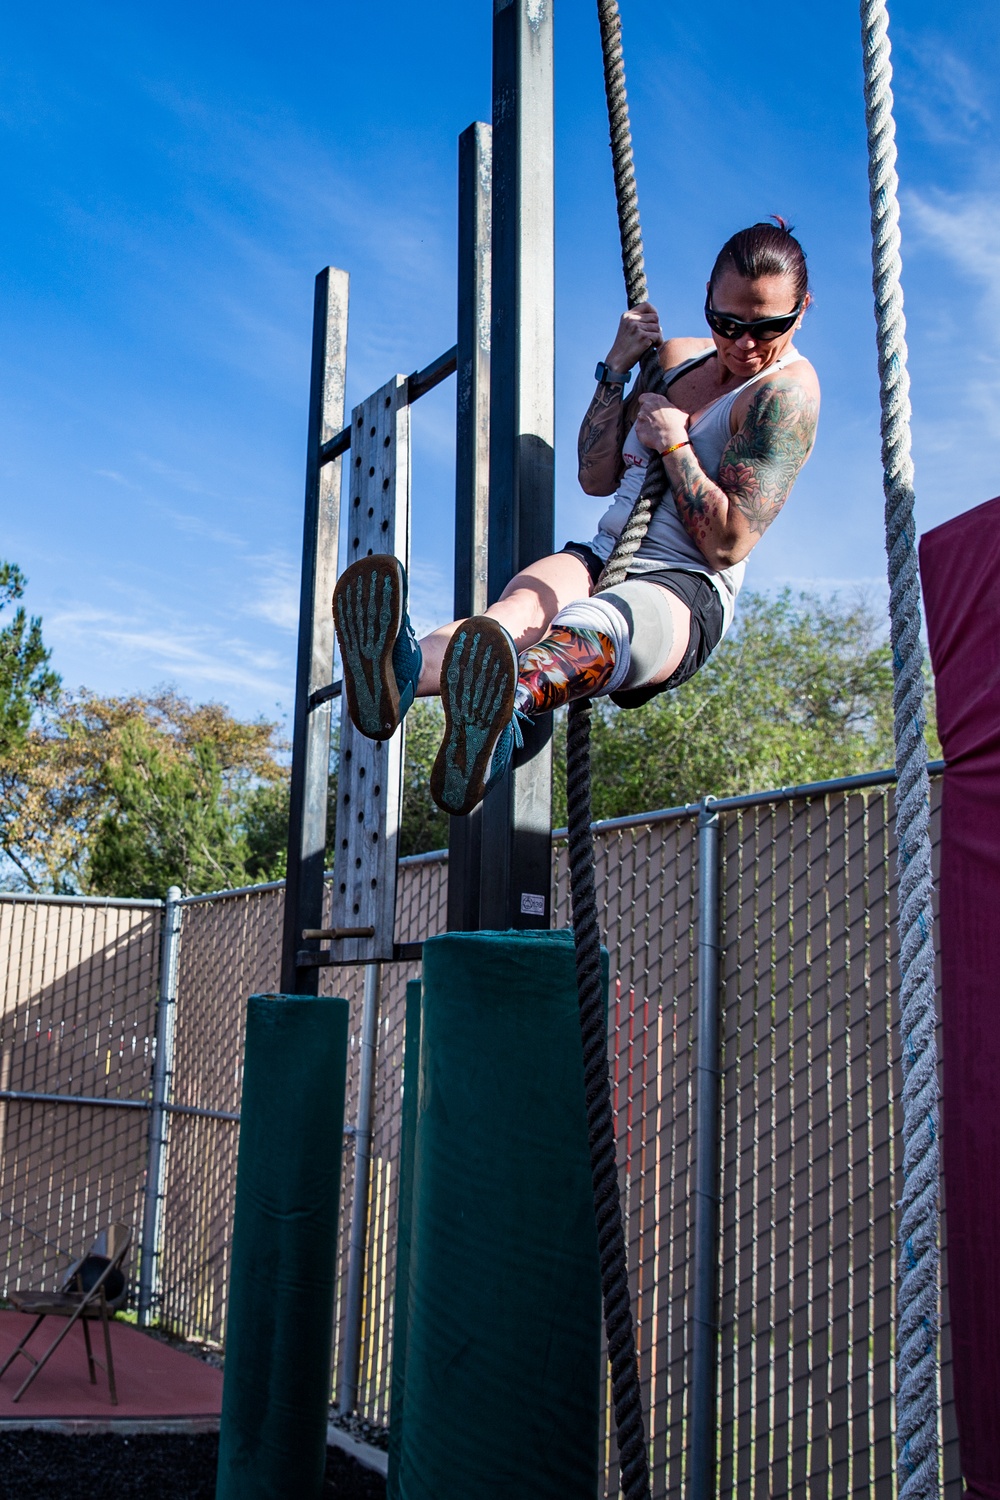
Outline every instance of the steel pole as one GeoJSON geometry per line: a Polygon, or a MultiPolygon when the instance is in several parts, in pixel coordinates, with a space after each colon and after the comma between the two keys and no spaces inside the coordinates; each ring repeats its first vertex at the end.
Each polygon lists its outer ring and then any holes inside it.
{"type": "Polygon", "coordinates": [[[354,1186],[351,1218],[345,1312],[345,1322],[338,1388],[338,1408],[343,1413],[354,1411],[357,1406],[361,1344],[363,1294],[368,1241],[369,1193],[381,978],[381,963],[366,966],[365,975],[359,1066],[359,1092],[355,1139],[354,1186]]]}
{"type": "Polygon", "coordinates": [[[157,1290],[157,1273],[161,1240],[161,1220],[168,1121],[167,1105],[171,1088],[177,989],[177,972],[181,926],[181,889],[173,885],[167,891],[163,919],[159,984],[157,1005],[147,1166],[144,1194],[138,1299],[138,1325],[148,1327],[157,1290]]]}
{"type": "MultiPolygon", "coordinates": [[[[490,404],[491,217],[492,134],[490,125],[476,121],[459,137],[457,362],[454,616],[458,619],[483,612],[487,604],[490,404]]],[[[481,807],[465,817],[449,820],[448,930],[477,930],[480,924],[481,844],[481,807]]]]}
{"type": "Polygon", "coordinates": [[[331,699],[317,696],[332,681],[334,640],[332,598],[337,572],[339,532],[341,459],[322,464],[320,449],[344,427],[349,277],[345,272],[328,267],[317,276],[315,286],[311,378],[298,644],[291,775],[288,851],[280,988],[286,994],[318,995],[319,969],[297,965],[299,950],[319,951],[319,940],[302,938],[304,929],[322,929],[330,743],[331,699]]]}
{"type": "Polygon", "coordinates": [[[689,1419],[689,1500],[713,1500],[717,1428],[716,1411],[716,1380],[719,1334],[717,1287],[720,1246],[719,1240],[721,1115],[720,1110],[719,879],[719,817],[708,798],[702,804],[698,825],[698,1028],[696,1074],[694,1255],[693,1260],[693,1329],[689,1419]]]}
{"type": "MultiPolygon", "coordinates": [[[[553,50],[552,0],[494,0],[493,70],[492,280],[488,600],[493,603],[516,572],[554,550],[554,327],[553,50]]],[[[535,719],[512,769],[483,804],[481,922],[483,928],[549,928],[550,920],[551,846],[551,715],[535,719]]]]}

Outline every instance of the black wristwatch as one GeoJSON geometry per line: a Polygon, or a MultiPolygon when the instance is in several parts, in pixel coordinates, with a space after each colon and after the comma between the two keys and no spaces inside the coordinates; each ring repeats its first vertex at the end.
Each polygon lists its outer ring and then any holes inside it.
{"type": "Polygon", "coordinates": [[[600,361],[596,367],[594,377],[598,383],[620,385],[624,388],[630,377],[630,370],[623,373],[610,369],[606,362],[600,361]]]}

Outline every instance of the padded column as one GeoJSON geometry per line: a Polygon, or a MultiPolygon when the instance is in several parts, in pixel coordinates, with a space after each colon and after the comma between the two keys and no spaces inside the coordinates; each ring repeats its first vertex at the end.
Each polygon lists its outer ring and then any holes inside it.
{"type": "MultiPolygon", "coordinates": [[[[396,1500],[503,1500],[522,1495],[538,1500],[592,1500],[597,1492],[601,1340],[600,1278],[593,1208],[573,946],[569,932],[451,933],[425,942],[412,1146],[403,1135],[412,1181],[401,1183],[402,1202],[410,1201],[410,1224],[403,1227],[406,1289],[397,1299],[396,1343],[406,1375],[394,1383],[389,1494],[396,1500]]],[[[411,1061],[415,1028],[411,1022],[403,1099],[413,1103],[411,1061]]]]}
{"type": "Polygon", "coordinates": [[[952,1362],[961,1462],[968,1500],[1000,1500],[1000,1278],[997,1271],[1000,1215],[1000,831],[1000,497],[978,507],[927,533],[920,542],[920,561],[936,692],[938,730],[946,761],[942,802],[939,921],[942,977],[943,1081],[942,1118],[952,1362]]]}
{"type": "Polygon", "coordinates": [[[343,1135],[348,1013],[346,1000],[257,994],[248,1007],[217,1490],[217,1500],[319,1500],[323,1489],[329,1400],[333,1305],[343,1135]]]}

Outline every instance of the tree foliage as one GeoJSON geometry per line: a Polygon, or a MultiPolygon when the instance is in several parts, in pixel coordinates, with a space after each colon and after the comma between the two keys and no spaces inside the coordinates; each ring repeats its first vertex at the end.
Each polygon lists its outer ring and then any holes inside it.
{"type": "MultiPolygon", "coordinates": [[[[195,704],[168,689],[120,698],[86,692],[62,695],[42,639],[40,622],[19,609],[0,633],[0,854],[6,855],[6,882],[22,888],[129,896],[162,895],[171,883],[191,892],[280,878],[285,872],[289,808],[288,765],[275,723],[237,720],[220,703],[195,704]]],[[[787,591],[776,598],[741,595],[738,622],[694,680],[637,710],[621,711],[604,699],[595,704],[592,739],[593,807],[597,818],[844,775],[892,764],[891,657],[882,619],[863,598],[846,603],[787,591]]],[[[419,700],[407,718],[400,853],[409,854],[447,845],[448,820],[429,797],[430,770],[444,729],[443,712],[437,700],[419,700]]],[[[554,820],[565,823],[565,716],[560,715],[555,735],[554,820]]],[[[0,563],[0,609],[21,598],[25,580],[14,566],[0,563]]],[[[337,779],[336,735],[331,754],[328,846],[332,863],[337,779]]],[[[931,730],[931,754],[941,752],[931,730]]]]}
{"type": "MultiPolygon", "coordinates": [[[[23,606],[18,606],[10,622],[0,628],[0,756],[8,755],[23,743],[35,714],[56,700],[61,679],[47,667],[51,654],[43,643],[40,618],[33,617],[29,620],[23,606]]],[[[18,566],[0,560],[0,614],[23,596],[27,581],[18,566]]]]}
{"type": "Polygon", "coordinates": [[[401,816],[399,849],[401,856],[448,847],[449,817],[436,806],[430,795],[430,776],[433,763],[444,734],[444,713],[439,699],[421,699],[415,702],[406,719],[403,797],[401,816]]]}
{"type": "Polygon", "coordinates": [[[108,805],[90,841],[87,860],[88,883],[95,892],[150,896],[161,895],[173,883],[186,892],[201,892],[240,884],[245,874],[247,845],[234,808],[226,799],[216,744],[208,738],[194,742],[182,753],[146,719],[138,718],[122,726],[102,780],[108,805]]]}
{"type": "MultiPolygon", "coordinates": [[[[755,594],[741,595],[737,622],[700,672],[680,689],[660,695],[639,710],[621,711],[605,700],[596,707],[592,734],[593,816],[603,818],[694,801],[707,794],[718,797],[843,776],[893,764],[891,652],[882,618],[863,597],[847,602],[785,591],[776,598],[755,594]]],[[[564,774],[560,766],[554,783],[557,821],[565,821],[564,774]]],[[[559,758],[564,761],[563,735],[556,741],[559,758]]]]}
{"type": "Polygon", "coordinates": [[[144,695],[105,697],[85,691],[63,697],[38,718],[15,753],[0,758],[0,843],[27,888],[121,895],[160,895],[174,882],[186,891],[213,889],[243,880],[252,850],[245,816],[259,786],[280,784],[287,774],[278,756],[277,726],[265,720],[240,721],[219,704],[196,705],[168,689],[144,695]]]}

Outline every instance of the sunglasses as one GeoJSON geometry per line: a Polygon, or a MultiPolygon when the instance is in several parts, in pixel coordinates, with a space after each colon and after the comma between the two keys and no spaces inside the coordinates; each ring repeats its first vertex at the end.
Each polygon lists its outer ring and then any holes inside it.
{"type": "Polygon", "coordinates": [[[710,328],[722,338],[732,341],[746,335],[758,342],[769,342],[788,332],[794,325],[802,311],[805,299],[801,299],[793,311],[785,315],[748,321],[714,311],[707,296],[704,311],[706,320],[710,328]]]}

